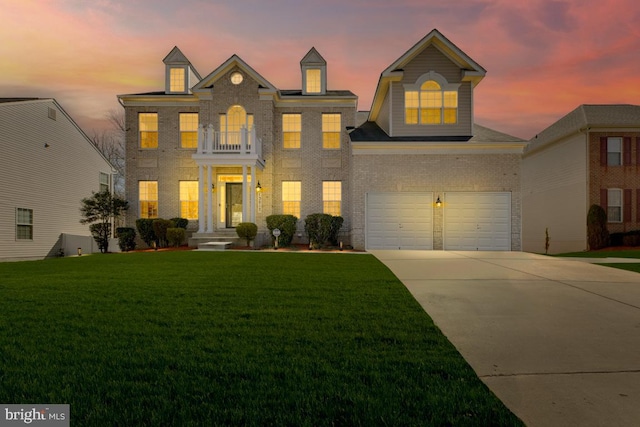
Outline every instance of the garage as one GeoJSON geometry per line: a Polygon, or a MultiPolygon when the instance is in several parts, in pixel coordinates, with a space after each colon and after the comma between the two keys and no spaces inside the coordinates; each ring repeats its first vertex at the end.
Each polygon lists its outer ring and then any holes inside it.
{"type": "Polygon", "coordinates": [[[401,249],[405,250],[420,249],[433,249],[433,192],[406,192],[402,193],[366,193],[366,232],[365,236],[367,249],[401,249]]]}
{"type": "Polygon", "coordinates": [[[486,250],[511,251],[511,192],[449,192],[444,195],[443,213],[444,227],[444,250],[486,250]]]}

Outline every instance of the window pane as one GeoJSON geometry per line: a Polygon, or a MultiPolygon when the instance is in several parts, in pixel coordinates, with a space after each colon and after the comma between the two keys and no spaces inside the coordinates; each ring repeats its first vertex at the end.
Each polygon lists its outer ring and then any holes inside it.
{"type": "Polygon", "coordinates": [[[33,209],[16,208],[16,239],[21,240],[33,240],[33,209]]]}
{"type": "Polygon", "coordinates": [[[311,69],[306,71],[306,93],[321,93],[321,69],[311,69]]]}
{"type": "Polygon", "coordinates": [[[341,114],[323,114],[322,117],[323,145],[323,149],[340,149],[341,127],[341,114]]]}
{"type": "Polygon", "coordinates": [[[181,217],[192,220],[198,219],[198,181],[180,181],[180,201],[181,217]]]}
{"type": "Polygon", "coordinates": [[[297,216],[295,217],[300,218],[301,185],[300,181],[283,181],[282,184],[282,192],[283,210],[283,214],[287,214],[297,216]]]}
{"type": "Polygon", "coordinates": [[[442,92],[438,91],[422,91],[420,94],[420,104],[421,108],[438,108],[442,107],[442,92]]]}
{"type": "Polygon", "coordinates": [[[622,211],[623,203],[622,190],[618,189],[608,189],[607,202],[608,205],[607,210],[607,218],[608,222],[622,222],[622,211]]]}
{"type": "Polygon", "coordinates": [[[140,218],[156,218],[158,215],[158,188],[157,181],[139,181],[140,218]]]}
{"type": "Polygon", "coordinates": [[[607,140],[607,164],[613,166],[622,165],[622,138],[618,137],[609,137],[607,140]]]}
{"type": "Polygon", "coordinates": [[[301,132],[301,114],[282,114],[283,138],[283,148],[291,148],[295,149],[300,148],[301,132]]]}
{"type": "Polygon", "coordinates": [[[179,118],[180,116],[181,148],[197,148],[198,130],[198,113],[180,113],[179,118]]]}
{"type": "Polygon", "coordinates": [[[332,215],[337,216],[341,215],[341,181],[324,181],[323,184],[323,212],[332,215]]]}
{"type": "Polygon", "coordinates": [[[139,113],[139,120],[140,142],[141,148],[158,148],[158,113],[139,113]]]}
{"type": "Polygon", "coordinates": [[[423,83],[420,88],[421,90],[434,91],[440,91],[441,87],[436,81],[430,80],[423,83]]]}
{"type": "Polygon", "coordinates": [[[441,124],[441,109],[422,109],[421,112],[420,124],[441,124]]]}
{"type": "Polygon", "coordinates": [[[170,68],[170,92],[185,92],[185,70],[182,68],[170,68]]]}
{"type": "Polygon", "coordinates": [[[447,108],[457,108],[458,106],[458,95],[456,91],[445,91],[444,94],[444,106],[447,108]]]}

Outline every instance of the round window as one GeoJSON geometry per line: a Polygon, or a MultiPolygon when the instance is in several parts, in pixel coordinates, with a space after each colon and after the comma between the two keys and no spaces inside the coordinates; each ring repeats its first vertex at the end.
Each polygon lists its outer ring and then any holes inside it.
{"type": "Polygon", "coordinates": [[[243,76],[242,74],[238,72],[234,72],[231,76],[231,82],[235,85],[236,85],[240,84],[243,80],[243,76]]]}

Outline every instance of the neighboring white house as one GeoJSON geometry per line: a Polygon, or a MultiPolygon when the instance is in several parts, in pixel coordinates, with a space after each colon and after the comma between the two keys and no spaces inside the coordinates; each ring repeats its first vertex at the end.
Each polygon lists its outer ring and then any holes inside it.
{"type": "Polygon", "coordinates": [[[85,254],[94,251],[94,245],[87,225],[79,224],[81,200],[102,189],[111,187],[112,166],[94,146],[86,135],[54,99],[19,98],[0,98],[0,214],[0,260],[36,259],[60,255],[62,251],[76,253],[79,246],[85,254]]]}

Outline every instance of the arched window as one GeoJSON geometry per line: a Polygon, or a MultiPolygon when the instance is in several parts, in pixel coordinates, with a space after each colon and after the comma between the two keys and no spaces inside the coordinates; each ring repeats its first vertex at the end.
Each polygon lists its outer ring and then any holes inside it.
{"type": "MultiPolygon", "coordinates": [[[[429,79],[419,84],[405,86],[405,124],[422,124],[426,125],[447,124],[457,124],[458,97],[457,86],[446,84],[446,81],[439,82],[434,79],[429,79]]],[[[440,80],[444,80],[441,76],[437,76],[440,80]]]]}
{"type": "Polygon", "coordinates": [[[240,133],[241,129],[245,128],[249,130],[253,128],[253,114],[247,114],[245,109],[239,105],[233,105],[227,110],[227,114],[220,114],[220,128],[221,140],[223,144],[240,144],[240,133]]]}

